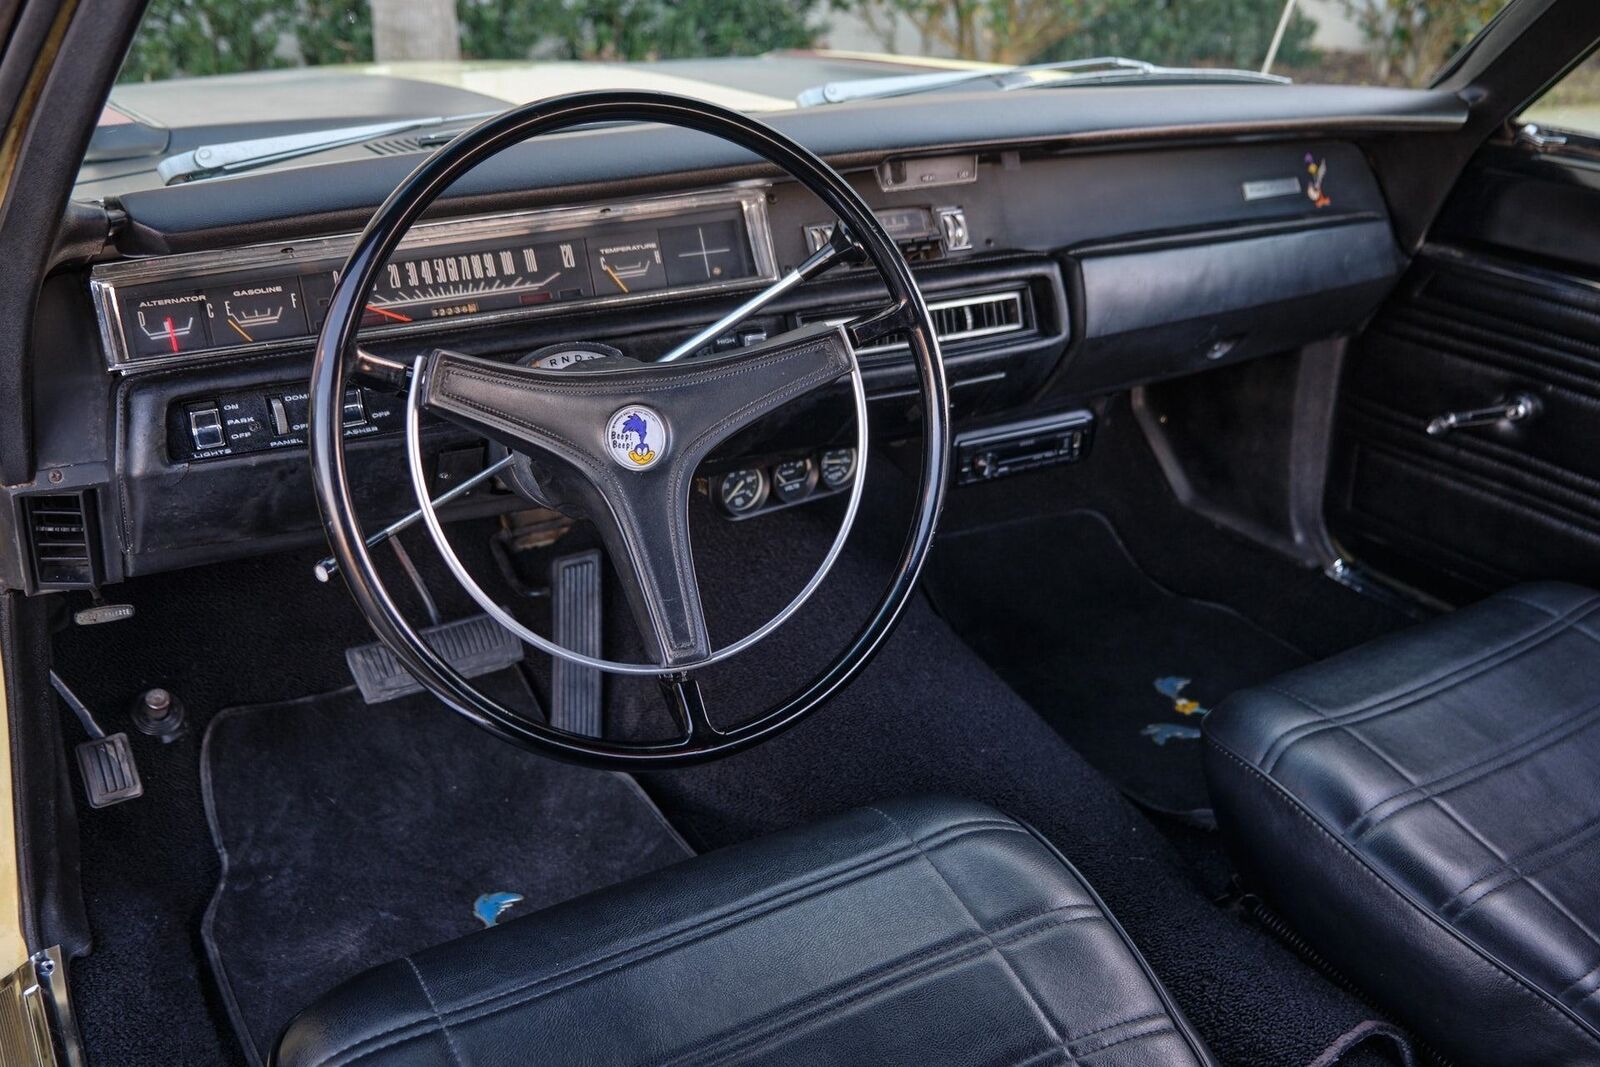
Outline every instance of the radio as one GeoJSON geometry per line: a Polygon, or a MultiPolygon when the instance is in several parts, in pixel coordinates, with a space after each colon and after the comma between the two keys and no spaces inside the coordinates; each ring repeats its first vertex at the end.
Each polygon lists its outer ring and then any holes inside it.
{"type": "Polygon", "coordinates": [[[1092,440],[1094,417],[1089,410],[1079,410],[960,434],[955,439],[956,484],[971,484],[1045,466],[1074,462],[1087,455],[1092,440]]]}

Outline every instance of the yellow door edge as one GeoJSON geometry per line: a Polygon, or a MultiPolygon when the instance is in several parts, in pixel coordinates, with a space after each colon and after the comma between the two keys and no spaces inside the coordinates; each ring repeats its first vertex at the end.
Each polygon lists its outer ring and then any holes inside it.
{"type": "Polygon", "coordinates": [[[6,694],[4,655],[0,655],[0,739],[5,743],[0,743],[0,973],[24,963],[29,955],[21,920],[20,864],[17,849],[12,761],[10,715],[6,694]]]}

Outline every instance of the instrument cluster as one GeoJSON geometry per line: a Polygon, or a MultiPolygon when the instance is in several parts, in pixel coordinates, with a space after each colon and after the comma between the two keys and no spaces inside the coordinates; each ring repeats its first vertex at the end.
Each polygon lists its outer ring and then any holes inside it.
{"type": "MultiPolygon", "coordinates": [[[[363,331],[374,336],[535,315],[557,306],[600,304],[745,286],[775,280],[776,272],[763,192],[746,188],[577,209],[557,209],[417,225],[381,274],[366,302],[363,331]]],[[[123,372],[245,352],[308,347],[323,321],[337,276],[356,239],[341,238],[105,264],[94,270],[91,281],[109,367],[123,372]]]]}

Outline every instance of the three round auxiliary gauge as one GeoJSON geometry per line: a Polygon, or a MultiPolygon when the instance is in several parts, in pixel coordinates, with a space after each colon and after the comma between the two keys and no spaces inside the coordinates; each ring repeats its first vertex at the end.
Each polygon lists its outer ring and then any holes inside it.
{"type": "Polygon", "coordinates": [[[818,455],[788,458],[767,466],[756,466],[729,471],[714,480],[713,495],[719,506],[730,516],[742,517],[801,501],[815,495],[827,495],[845,488],[855,474],[857,453],[852,447],[822,450],[818,455]]]}

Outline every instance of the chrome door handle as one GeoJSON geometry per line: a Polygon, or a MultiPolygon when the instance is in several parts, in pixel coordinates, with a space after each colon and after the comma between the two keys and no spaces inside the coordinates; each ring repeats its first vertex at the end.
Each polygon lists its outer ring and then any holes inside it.
{"type": "Polygon", "coordinates": [[[1485,407],[1441,414],[1431,419],[1426,426],[1426,433],[1431,436],[1440,436],[1456,429],[1490,425],[1502,422],[1520,422],[1536,417],[1541,412],[1541,404],[1537,397],[1526,393],[1515,393],[1506,399],[1485,407]]]}

